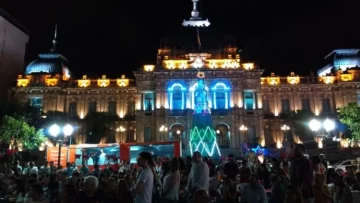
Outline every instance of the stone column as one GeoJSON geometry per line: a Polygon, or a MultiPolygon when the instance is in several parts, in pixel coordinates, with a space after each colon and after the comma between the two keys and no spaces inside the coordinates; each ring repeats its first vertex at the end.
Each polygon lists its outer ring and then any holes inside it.
{"type": "Polygon", "coordinates": [[[184,102],[186,102],[185,99],[185,94],[186,93],[182,92],[182,105],[181,109],[183,110],[185,107],[186,103],[184,102]]]}
{"type": "Polygon", "coordinates": [[[194,92],[191,92],[191,108],[194,109],[195,107],[195,103],[194,98],[195,100],[194,96],[194,92]]]}
{"type": "Polygon", "coordinates": [[[141,110],[145,111],[143,110],[145,110],[145,105],[144,107],[145,103],[145,95],[144,91],[141,95],[141,110]]]}
{"type": "Polygon", "coordinates": [[[217,108],[216,105],[216,92],[213,92],[213,108],[216,109],[217,108]]]}
{"type": "Polygon", "coordinates": [[[156,110],[155,109],[155,105],[156,99],[157,98],[155,93],[152,93],[152,98],[153,96],[152,103],[152,111],[156,110]]]}
{"type": "Polygon", "coordinates": [[[235,106],[234,103],[234,95],[232,91],[228,92],[230,93],[230,98],[229,96],[230,100],[230,108],[233,108],[235,106]]]}
{"type": "Polygon", "coordinates": [[[238,107],[240,108],[244,108],[243,99],[243,92],[239,90],[237,94],[238,98],[238,107]]]}
{"type": "Polygon", "coordinates": [[[164,105],[165,109],[169,109],[168,95],[168,93],[165,93],[165,99],[164,97],[165,103],[164,105]]]}
{"type": "Polygon", "coordinates": [[[120,115],[122,111],[121,105],[122,103],[122,97],[121,99],[120,95],[116,95],[118,96],[115,96],[116,106],[116,113],[120,118],[120,115]]]}
{"type": "Polygon", "coordinates": [[[229,92],[225,92],[225,100],[226,104],[225,105],[225,109],[228,109],[229,105],[229,92]]]}
{"type": "Polygon", "coordinates": [[[136,110],[142,110],[142,94],[140,93],[141,94],[137,94],[136,103],[136,110]]]}
{"type": "Polygon", "coordinates": [[[262,146],[266,145],[264,132],[263,125],[263,121],[261,117],[258,117],[257,124],[256,128],[258,129],[257,131],[259,134],[260,139],[260,143],[258,143],[262,146]]]}
{"type": "Polygon", "coordinates": [[[276,93],[272,95],[272,111],[276,117],[277,116],[279,115],[279,110],[277,102],[278,104],[278,94],[276,93]]]}
{"type": "Polygon", "coordinates": [[[126,96],[123,103],[123,107],[121,108],[123,108],[124,116],[127,114],[129,114],[128,109],[129,109],[128,104],[129,103],[128,99],[128,95],[126,95],[126,96]]]}
{"type": "Polygon", "coordinates": [[[253,108],[254,110],[257,109],[257,104],[256,93],[258,92],[254,91],[252,92],[253,102],[253,108]]]}
{"type": "Polygon", "coordinates": [[[156,109],[158,109],[162,106],[161,102],[162,104],[161,99],[161,93],[157,91],[156,94],[156,109]]]}
{"type": "Polygon", "coordinates": [[[173,108],[173,93],[168,93],[170,94],[169,101],[170,99],[169,104],[169,109],[172,110],[173,108]]]}
{"type": "Polygon", "coordinates": [[[191,109],[191,105],[190,94],[189,92],[186,92],[186,107],[187,109],[191,109]]]}
{"type": "Polygon", "coordinates": [[[262,98],[261,92],[257,91],[259,92],[256,92],[257,96],[257,108],[262,109],[263,109],[262,98]]]}

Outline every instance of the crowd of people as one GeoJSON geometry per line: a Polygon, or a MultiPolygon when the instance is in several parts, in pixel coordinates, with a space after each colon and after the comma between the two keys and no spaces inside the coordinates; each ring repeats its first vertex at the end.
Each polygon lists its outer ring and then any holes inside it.
{"type": "Polygon", "coordinates": [[[294,148],[294,157],[288,159],[266,158],[245,159],[240,162],[236,161],[233,156],[229,155],[227,160],[223,160],[216,164],[211,158],[201,156],[200,152],[194,152],[192,157],[183,158],[164,158],[155,160],[151,153],[141,152],[138,157],[137,164],[123,163],[116,167],[109,165],[102,169],[96,164],[92,170],[85,164],[79,168],[69,163],[63,168],[58,168],[51,162],[38,167],[32,162],[21,166],[17,160],[12,164],[5,164],[5,173],[0,173],[0,202],[21,203],[51,203],[55,202],[68,203],[108,203],[112,202],[159,203],[193,202],[198,203],[221,202],[264,203],[352,203],[352,191],[360,190],[360,172],[356,172],[357,167],[347,167],[345,172],[341,174],[328,167],[324,155],[309,158],[305,153],[305,146],[298,143],[294,148]]]}

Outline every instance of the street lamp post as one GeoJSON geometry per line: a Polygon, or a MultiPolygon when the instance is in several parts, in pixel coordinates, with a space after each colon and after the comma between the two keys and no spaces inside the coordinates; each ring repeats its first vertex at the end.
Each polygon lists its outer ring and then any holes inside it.
{"type": "MultiPolygon", "coordinates": [[[[335,122],[327,118],[322,122],[321,122],[316,119],[312,119],[309,123],[309,127],[314,134],[315,137],[319,139],[324,146],[321,146],[319,143],[319,148],[324,148],[324,153],[326,154],[327,152],[325,139],[330,138],[331,138],[331,131],[333,131],[335,128],[335,122]],[[324,140],[324,144],[323,142],[324,140]]],[[[334,136],[333,138],[332,136],[333,141],[337,141],[336,136],[334,136]]]]}
{"type": "MultiPolygon", "coordinates": [[[[281,129],[284,133],[284,136],[285,146],[288,150],[289,149],[288,146],[289,148],[288,142],[289,144],[288,136],[288,132],[290,129],[291,128],[287,125],[285,123],[282,127],[281,125],[281,129]]],[[[290,144],[290,148],[292,148],[292,143],[293,145],[292,141],[290,144]]]]}
{"type": "Polygon", "coordinates": [[[168,130],[168,128],[163,125],[159,128],[159,132],[160,131],[162,137],[161,140],[162,142],[165,137],[166,133],[168,130]]]}
{"type": "Polygon", "coordinates": [[[175,137],[175,141],[176,141],[180,140],[180,142],[182,138],[181,134],[181,130],[176,130],[176,135],[178,136],[175,137]]]}
{"type": "Polygon", "coordinates": [[[245,125],[241,125],[239,129],[243,134],[244,135],[244,139],[247,143],[248,142],[247,137],[247,133],[248,129],[245,125]]]}
{"type": "Polygon", "coordinates": [[[286,132],[291,129],[290,128],[290,127],[284,124],[281,128],[282,131],[286,132]]]}
{"type": "Polygon", "coordinates": [[[58,168],[60,168],[61,150],[62,145],[67,139],[67,137],[71,136],[71,135],[73,132],[73,127],[69,124],[67,124],[61,129],[59,125],[55,124],[54,124],[50,127],[49,132],[52,137],[54,137],[55,141],[59,144],[58,159],[58,168]]]}

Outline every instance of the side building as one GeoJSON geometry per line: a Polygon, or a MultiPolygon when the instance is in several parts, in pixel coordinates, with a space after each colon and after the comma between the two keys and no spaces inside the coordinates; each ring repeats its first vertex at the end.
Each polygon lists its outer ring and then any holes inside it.
{"type": "Polygon", "coordinates": [[[13,78],[20,74],[22,74],[24,69],[24,63],[26,48],[29,38],[28,34],[28,30],[22,25],[18,22],[6,12],[0,8],[0,104],[5,101],[8,97],[8,90],[14,82],[13,78]]]}
{"type": "MultiPolygon", "coordinates": [[[[192,122],[194,105],[194,91],[197,85],[197,72],[205,72],[205,83],[209,104],[212,114],[213,125],[216,130],[218,144],[223,154],[232,153],[241,155],[242,143],[254,144],[258,143],[264,146],[282,148],[287,135],[281,128],[289,123],[287,116],[290,112],[300,110],[310,111],[317,115],[336,115],[336,109],[351,102],[359,102],[360,74],[358,67],[360,63],[360,57],[359,50],[335,50],[326,58],[328,63],[316,76],[303,77],[292,73],[285,77],[278,76],[273,73],[266,77],[262,76],[263,71],[253,63],[242,63],[236,47],[226,47],[217,50],[197,51],[191,52],[160,48],[157,55],[157,63],[153,65],[145,65],[140,69],[134,72],[135,79],[130,79],[123,75],[118,78],[108,78],[105,74],[99,78],[89,78],[85,75],[78,79],[71,77],[66,58],[53,48],[28,65],[24,74],[18,76],[17,87],[12,88],[16,97],[22,101],[30,100],[32,105],[39,107],[45,113],[51,111],[66,112],[69,116],[78,118],[79,124],[90,113],[105,112],[118,118],[114,132],[115,142],[142,142],[175,140],[182,141],[183,147],[183,152],[188,152],[189,135],[192,122]],[[330,66],[332,71],[327,71],[330,66]]],[[[84,136],[83,131],[79,130],[75,136],[84,136]]],[[[290,131],[291,137],[297,137],[290,131]]],[[[85,141],[77,141],[79,145],[85,141]]]]}

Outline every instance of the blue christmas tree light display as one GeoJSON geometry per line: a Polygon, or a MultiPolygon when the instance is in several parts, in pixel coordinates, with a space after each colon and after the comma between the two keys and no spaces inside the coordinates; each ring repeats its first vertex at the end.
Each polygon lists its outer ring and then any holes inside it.
{"type": "Polygon", "coordinates": [[[216,133],[212,126],[212,121],[210,108],[208,107],[207,94],[204,81],[205,75],[202,71],[197,74],[198,80],[198,84],[197,88],[194,93],[195,105],[194,113],[193,117],[192,128],[190,132],[190,143],[189,141],[191,155],[194,151],[198,151],[204,156],[210,156],[212,157],[221,156],[219,148],[217,142],[216,133]]]}

